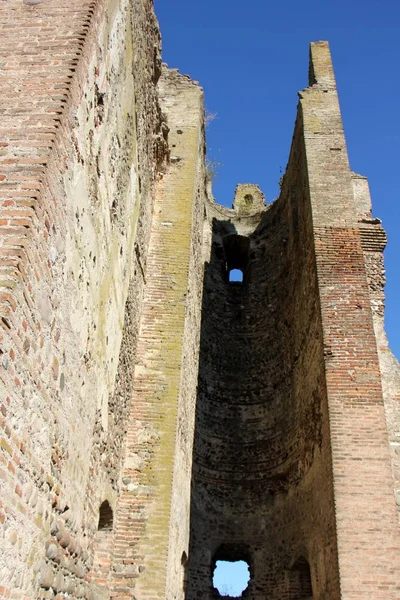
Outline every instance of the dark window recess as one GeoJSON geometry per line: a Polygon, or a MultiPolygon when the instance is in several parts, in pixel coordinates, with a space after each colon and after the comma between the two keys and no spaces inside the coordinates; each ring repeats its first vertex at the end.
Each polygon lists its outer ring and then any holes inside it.
{"type": "Polygon", "coordinates": [[[108,589],[109,585],[110,568],[114,542],[113,533],[113,511],[108,501],[104,501],[99,508],[99,515],[98,530],[95,535],[93,549],[93,563],[90,576],[101,587],[108,589]]]}
{"type": "Polygon", "coordinates": [[[289,600],[294,600],[309,599],[313,597],[310,567],[308,561],[301,556],[293,565],[289,572],[289,600]]]}
{"type": "Polygon", "coordinates": [[[233,234],[231,235],[227,235],[223,238],[223,242],[226,265],[227,279],[230,282],[236,282],[243,283],[246,281],[248,273],[249,257],[249,252],[250,242],[248,237],[233,234]]]}
{"type": "Polygon", "coordinates": [[[104,501],[101,505],[99,511],[99,516],[98,531],[111,531],[113,527],[113,512],[111,507],[108,501],[104,501]]]}

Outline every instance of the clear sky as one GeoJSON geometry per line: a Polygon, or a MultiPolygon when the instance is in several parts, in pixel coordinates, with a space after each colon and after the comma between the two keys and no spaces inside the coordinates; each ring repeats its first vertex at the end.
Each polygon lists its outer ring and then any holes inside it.
{"type": "Polygon", "coordinates": [[[221,596],[225,596],[240,597],[243,591],[247,588],[250,577],[249,568],[247,563],[243,561],[228,562],[226,561],[216,561],[216,567],[213,576],[213,586],[218,589],[221,596]]]}
{"type": "Polygon", "coordinates": [[[331,47],[352,171],[368,176],[371,190],[374,216],[380,217],[388,234],[389,242],[385,255],[388,282],[386,290],[387,298],[386,322],[391,347],[400,358],[400,292],[399,269],[400,243],[400,205],[399,190],[400,168],[400,0],[302,0],[269,1],[265,0],[155,0],[155,7],[162,31],[164,61],[200,82],[204,89],[206,108],[218,117],[208,126],[207,137],[208,153],[211,159],[222,163],[213,188],[217,202],[230,206],[236,184],[240,182],[258,182],[270,202],[277,196],[279,179],[287,163],[296,113],[297,92],[308,85],[308,46],[311,41],[329,40],[331,47]]]}

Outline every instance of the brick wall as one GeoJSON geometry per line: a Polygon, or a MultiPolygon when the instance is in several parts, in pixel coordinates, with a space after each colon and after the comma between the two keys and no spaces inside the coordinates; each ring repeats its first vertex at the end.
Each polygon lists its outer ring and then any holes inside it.
{"type": "Polygon", "coordinates": [[[398,523],[400,524],[400,408],[400,369],[398,361],[390,349],[384,326],[384,309],[385,303],[384,288],[386,281],[383,257],[383,253],[386,243],[386,235],[379,218],[373,217],[368,183],[365,177],[353,174],[353,185],[360,231],[361,243],[363,252],[371,306],[374,331],[376,338],[388,435],[394,482],[394,488],[398,517],[398,523]]]}
{"type": "Polygon", "coordinates": [[[264,210],[262,192],[251,183],[238,188],[233,211],[217,206],[205,191],[202,90],[188,78],[165,68],[161,80],[160,37],[150,0],[73,0],[67,4],[47,0],[32,6],[13,0],[0,8],[1,35],[0,212],[0,323],[1,327],[0,500],[0,598],[53,598],[188,599],[218,597],[210,582],[215,558],[246,558],[251,574],[247,598],[290,599],[293,564],[309,564],[314,600],[367,598],[393,600],[398,598],[399,537],[396,504],[400,506],[399,367],[389,350],[383,328],[383,228],[371,215],[365,179],[350,172],[328,45],[321,41],[311,46],[310,87],[302,91],[291,152],[279,199],[264,210]],[[229,284],[227,270],[236,262],[244,271],[244,284],[229,284]],[[113,523],[103,531],[98,509],[107,502],[113,523]],[[203,260],[207,262],[203,286],[203,260]]]}
{"type": "Polygon", "coordinates": [[[309,564],[313,598],[398,598],[399,588],[397,574],[399,540],[388,443],[388,424],[392,441],[394,474],[397,478],[397,372],[382,335],[383,295],[382,255],[386,235],[367,204],[365,179],[350,172],[328,44],[322,42],[311,45],[310,87],[302,91],[290,157],[279,198],[262,216],[245,208],[243,214],[212,205],[208,209],[213,251],[205,273],[193,469],[188,598],[220,597],[211,584],[215,559],[248,560],[251,577],[244,598],[289,598],[291,565],[304,556],[309,564]],[[237,266],[224,239],[237,234],[248,237],[249,261],[244,267],[244,285],[228,283],[227,269],[237,266]],[[386,420],[383,401],[380,366],[382,370],[386,404],[386,420]],[[380,363],[375,335],[380,343],[380,363]]]}
{"type": "Polygon", "coordinates": [[[255,205],[243,205],[243,191],[252,189],[248,184],[238,187],[233,211],[211,203],[207,205],[209,227],[212,235],[211,254],[205,269],[192,485],[191,530],[187,599],[220,597],[212,587],[212,573],[216,560],[245,560],[249,563],[251,578],[244,597],[258,600],[262,598],[287,599],[291,597],[290,568],[302,555],[308,558],[315,598],[339,598],[333,490],[322,339],[311,214],[307,193],[306,166],[300,124],[294,135],[291,155],[280,198],[272,205],[260,211],[258,190],[254,190],[255,205]],[[228,269],[236,266],[244,269],[244,284],[228,282],[228,269]],[[234,236],[244,238],[239,248],[248,247],[246,260],[235,256],[234,236]]]}
{"type": "Polygon", "coordinates": [[[0,559],[1,595],[8,598],[104,597],[90,573],[99,506],[106,497],[114,509],[118,492],[124,416],[130,392],[154,190],[154,180],[166,153],[165,131],[154,88],[160,72],[158,28],[149,2],[69,2],[67,6],[53,0],[46,0],[33,7],[19,2],[4,2],[0,14],[2,25],[2,118],[0,138],[1,298],[2,403],[1,430],[1,523],[5,538],[0,559]]]}
{"type": "Polygon", "coordinates": [[[166,70],[160,82],[160,95],[170,131],[171,164],[157,187],[147,264],[148,277],[144,296],[133,392],[126,423],[127,443],[122,475],[122,490],[118,502],[115,544],[114,577],[111,588],[113,597],[127,599],[133,597],[144,599],[184,598],[183,581],[184,571],[181,559],[184,552],[188,553],[188,522],[195,391],[197,367],[200,298],[202,270],[200,261],[203,208],[203,111],[201,90],[186,77],[166,70]]]}
{"type": "Polygon", "coordinates": [[[332,446],[333,473],[341,591],[342,598],[347,600],[361,597],[393,599],[398,597],[399,542],[386,426],[379,365],[364,254],[362,248],[362,232],[358,226],[358,218],[347,156],[328,45],[324,42],[311,45],[312,86],[302,93],[301,108],[304,121],[304,135],[315,237],[315,247],[322,318],[326,376],[332,446]],[[322,151],[329,157],[329,164],[317,157],[322,151]]]}

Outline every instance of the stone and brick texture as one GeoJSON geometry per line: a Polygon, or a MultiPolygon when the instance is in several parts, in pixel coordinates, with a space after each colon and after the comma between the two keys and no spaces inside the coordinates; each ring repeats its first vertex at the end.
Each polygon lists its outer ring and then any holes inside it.
{"type": "Polygon", "coordinates": [[[384,311],[385,301],[384,288],[386,280],[383,257],[383,253],[386,243],[386,235],[379,218],[373,217],[368,182],[365,177],[353,174],[352,178],[358,218],[362,250],[363,250],[373,321],[378,353],[384,403],[389,440],[389,444],[394,482],[394,488],[398,517],[398,522],[400,527],[400,367],[398,361],[391,351],[388,342],[384,326],[384,311]]]}
{"type": "Polygon", "coordinates": [[[181,556],[188,555],[191,466],[200,319],[200,296],[202,288],[202,270],[201,266],[204,181],[204,147],[202,90],[188,78],[165,68],[160,83],[160,100],[169,127],[170,165],[157,187],[147,261],[147,280],[144,294],[132,396],[126,421],[127,441],[122,473],[122,488],[117,504],[113,577],[111,585],[112,597],[125,600],[136,598],[146,599],[183,598],[185,574],[181,556]]]}
{"type": "Polygon", "coordinates": [[[212,573],[216,560],[247,560],[252,577],[243,598],[254,598],[293,599],[292,567],[302,558],[309,564],[315,598],[340,598],[329,427],[322,335],[311,210],[307,197],[307,174],[301,134],[299,127],[294,137],[291,155],[280,198],[271,205],[260,209],[259,200],[254,193],[254,206],[242,204],[243,190],[248,195],[248,185],[239,186],[232,211],[211,203],[207,207],[212,240],[210,257],[205,267],[198,389],[194,445],[190,544],[187,599],[220,597],[212,587],[212,573]],[[229,268],[242,268],[243,283],[229,282],[229,268]],[[245,244],[243,238],[248,240],[247,257],[243,259],[245,244]]]}
{"type": "Polygon", "coordinates": [[[10,0],[0,5],[0,327],[0,598],[188,600],[220,597],[212,587],[212,568],[218,558],[248,560],[252,577],[243,598],[287,600],[312,591],[313,600],[399,600],[400,412],[400,370],[383,333],[384,279],[382,252],[387,239],[379,220],[372,217],[367,182],[349,167],[329,49],[324,41],[311,45],[310,85],[301,94],[290,156],[279,199],[266,208],[261,190],[254,183],[238,186],[232,211],[214,203],[206,173],[202,90],[194,81],[160,64],[160,36],[151,0],[44,0],[32,5],[10,0]],[[243,284],[228,281],[231,267],[243,270],[243,284]]]}
{"type": "Polygon", "coordinates": [[[255,201],[253,208],[247,184],[238,188],[232,212],[213,204],[207,205],[212,254],[205,267],[198,389],[194,445],[188,589],[187,599],[221,597],[211,584],[215,560],[246,560],[252,577],[242,598],[294,598],[292,569],[302,563],[310,576],[306,594],[314,599],[399,598],[399,534],[388,441],[388,428],[391,436],[395,477],[398,423],[396,378],[399,373],[382,334],[383,296],[382,253],[386,237],[378,219],[372,218],[366,180],[350,172],[329,48],[323,41],[311,45],[310,87],[302,91],[288,166],[282,182],[280,198],[262,211],[255,201]],[[232,267],[243,270],[243,283],[229,282],[228,272],[232,267]],[[384,406],[381,383],[386,391],[384,406]]]}
{"type": "Polygon", "coordinates": [[[108,576],[98,576],[96,561],[105,551],[97,531],[100,505],[107,499],[114,512],[119,489],[126,409],[130,395],[156,179],[160,176],[167,158],[166,131],[155,89],[161,72],[159,32],[150,2],[73,1],[68,4],[45,0],[30,7],[19,0],[0,4],[1,86],[0,162],[1,426],[0,456],[1,508],[0,598],[100,598],[109,596],[108,576]]]}
{"type": "Polygon", "coordinates": [[[301,108],[304,125],[304,139],[308,168],[310,202],[312,206],[317,269],[320,295],[331,440],[336,522],[341,594],[343,599],[368,598],[398,598],[400,593],[399,570],[399,535],[388,442],[379,359],[373,321],[375,306],[367,276],[372,274],[365,259],[365,250],[382,250],[382,235],[379,229],[366,235],[364,222],[359,223],[357,196],[353,192],[352,175],[349,168],[329,50],[327,43],[316,43],[311,46],[310,87],[302,93],[301,108]]]}

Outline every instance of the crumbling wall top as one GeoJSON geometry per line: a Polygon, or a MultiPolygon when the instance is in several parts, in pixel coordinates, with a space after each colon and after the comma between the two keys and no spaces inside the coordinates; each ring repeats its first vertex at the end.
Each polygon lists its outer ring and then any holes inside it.
{"type": "Polygon", "coordinates": [[[330,87],[336,88],[336,84],[330,50],[329,43],[326,41],[317,41],[310,44],[309,75],[309,85],[319,84],[326,85],[330,87]]]}
{"type": "Polygon", "coordinates": [[[245,183],[247,184],[238,184],[236,188],[232,208],[241,215],[248,215],[256,213],[254,212],[259,212],[265,208],[265,196],[257,184],[245,183]]]}

